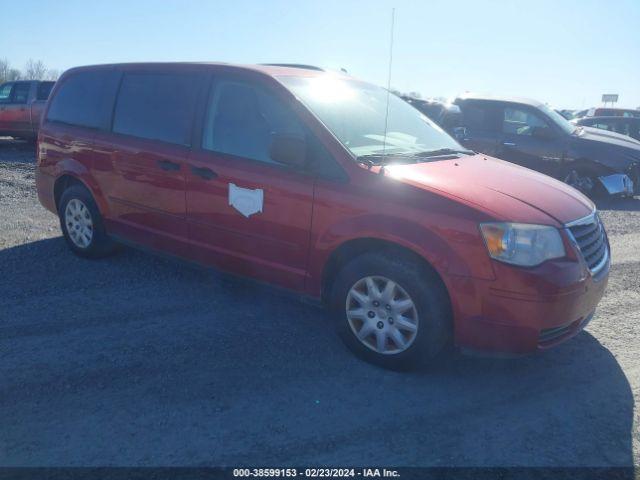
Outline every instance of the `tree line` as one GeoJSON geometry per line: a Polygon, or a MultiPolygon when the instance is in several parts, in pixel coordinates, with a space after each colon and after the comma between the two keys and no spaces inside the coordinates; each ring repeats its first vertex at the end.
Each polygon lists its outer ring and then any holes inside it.
{"type": "Polygon", "coordinates": [[[12,66],[6,58],[0,58],[0,83],[19,80],[57,80],[60,75],[60,70],[47,68],[42,60],[37,60],[29,59],[22,70],[19,69],[12,66]]]}

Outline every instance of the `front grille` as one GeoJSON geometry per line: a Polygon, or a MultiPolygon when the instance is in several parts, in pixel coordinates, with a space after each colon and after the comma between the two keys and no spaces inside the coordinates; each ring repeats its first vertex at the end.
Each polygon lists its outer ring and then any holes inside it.
{"type": "Polygon", "coordinates": [[[584,218],[568,224],[568,229],[590,270],[594,274],[601,270],[606,264],[609,255],[604,227],[598,215],[595,213],[584,218]]]}

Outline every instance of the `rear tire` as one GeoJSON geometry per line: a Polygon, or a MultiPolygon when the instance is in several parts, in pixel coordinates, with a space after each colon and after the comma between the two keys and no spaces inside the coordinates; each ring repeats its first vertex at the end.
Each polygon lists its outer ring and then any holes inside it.
{"type": "Polygon", "coordinates": [[[378,366],[395,370],[405,370],[428,364],[441,352],[451,336],[451,310],[447,291],[437,274],[429,268],[421,266],[413,259],[405,258],[392,250],[376,253],[364,253],[346,264],[338,274],[331,289],[330,306],[337,333],[348,347],[359,357],[378,366]]]}
{"type": "Polygon", "coordinates": [[[64,190],[60,198],[58,211],[62,232],[69,248],[77,255],[86,258],[101,258],[112,254],[116,248],[116,244],[110,239],[106,233],[100,213],[94,199],[85,186],[74,184],[64,190]]]}

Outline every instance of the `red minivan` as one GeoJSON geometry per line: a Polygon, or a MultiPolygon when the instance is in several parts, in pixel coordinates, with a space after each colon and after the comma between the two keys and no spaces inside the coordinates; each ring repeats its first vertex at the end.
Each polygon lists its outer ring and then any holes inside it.
{"type": "Polygon", "coordinates": [[[590,320],[607,284],[610,261],[608,238],[592,202],[576,190],[545,175],[465,149],[425,116],[386,90],[345,75],[294,67],[183,63],[107,65],[75,68],[66,72],[54,87],[39,133],[37,186],[40,203],[60,217],[62,232],[73,253],[92,258],[108,255],[119,241],[170,254],[322,299],[329,307],[339,334],[354,352],[372,362],[395,369],[433,358],[448,342],[475,351],[525,353],[548,348],[578,333],[590,320]]]}

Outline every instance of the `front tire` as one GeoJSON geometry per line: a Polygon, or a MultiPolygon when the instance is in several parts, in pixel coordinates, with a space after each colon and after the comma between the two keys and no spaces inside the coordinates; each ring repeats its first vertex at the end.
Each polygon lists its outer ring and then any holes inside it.
{"type": "Polygon", "coordinates": [[[568,185],[578,190],[585,195],[593,199],[606,196],[606,192],[597,177],[589,172],[582,169],[566,169],[561,176],[561,180],[568,185]]]}
{"type": "Polygon", "coordinates": [[[91,194],[84,186],[75,184],[64,190],[59,201],[59,216],[62,232],[68,246],[75,254],[85,258],[101,258],[113,253],[116,247],[115,243],[108,237],[105,231],[101,215],[91,194]]]}
{"type": "Polygon", "coordinates": [[[338,274],[331,290],[330,305],[337,332],[347,346],[358,356],[371,363],[394,370],[414,368],[428,363],[441,352],[451,336],[451,314],[448,294],[441,280],[433,270],[414,261],[390,251],[379,253],[364,253],[346,264],[338,274]]]}

